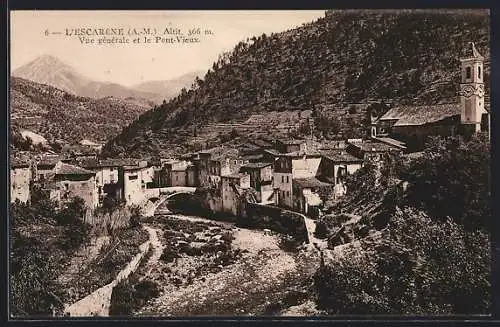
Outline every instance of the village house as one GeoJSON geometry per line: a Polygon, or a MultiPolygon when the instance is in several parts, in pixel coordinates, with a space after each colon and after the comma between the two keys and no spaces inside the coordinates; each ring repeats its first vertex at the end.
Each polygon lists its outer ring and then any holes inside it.
{"type": "Polygon", "coordinates": [[[31,199],[30,189],[30,185],[32,178],[32,171],[31,166],[29,162],[25,162],[13,160],[10,165],[10,202],[14,202],[18,200],[23,203],[29,203],[31,199]]]}
{"type": "Polygon", "coordinates": [[[108,159],[104,160],[90,159],[80,159],[78,162],[80,166],[88,170],[95,172],[96,176],[96,183],[98,190],[99,200],[99,204],[102,204],[102,202],[105,197],[109,197],[120,201],[124,199],[123,188],[123,172],[122,170],[124,166],[134,164],[136,160],[116,159],[108,159]]]}
{"type": "Polygon", "coordinates": [[[197,182],[197,172],[196,167],[192,162],[188,163],[186,172],[187,176],[187,179],[186,186],[191,187],[195,187],[198,185],[197,182]]]}
{"type": "Polygon", "coordinates": [[[348,144],[346,148],[347,152],[348,152],[356,157],[361,158],[365,162],[369,160],[374,160],[376,161],[382,159],[384,155],[388,154],[390,155],[399,156],[403,154],[405,147],[399,144],[390,144],[389,142],[385,142],[377,138],[373,138],[368,140],[354,139],[349,139],[348,144]]]}
{"type": "Polygon", "coordinates": [[[188,167],[191,163],[184,160],[179,160],[171,159],[162,162],[162,170],[164,173],[164,178],[165,184],[162,183],[162,186],[187,186],[188,182],[188,167]]]}
{"type": "Polygon", "coordinates": [[[34,180],[38,182],[43,182],[46,180],[51,178],[54,172],[55,167],[57,163],[61,161],[61,157],[59,156],[52,156],[50,157],[45,157],[38,161],[36,165],[35,166],[35,176],[34,180]]]}
{"type": "MultiPolygon", "coordinates": [[[[340,149],[336,150],[321,150],[322,158],[319,170],[318,177],[321,180],[330,183],[334,185],[343,184],[346,176],[354,173],[363,166],[363,159],[357,157],[349,153],[344,149],[340,149]]],[[[345,192],[345,188],[341,187],[337,188],[336,196],[342,196],[345,192]]]]}
{"type": "Polygon", "coordinates": [[[99,202],[96,182],[95,180],[95,172],[83,168],[62,162],[58,162],[54,169],[54,176],[53,180],[54,186],[51,191],[50,198],[62,204],[71,200],[76,197],[78,197],[84,200],[87,210],[87,218],[97,206],[99,202]]]}
{"type": "Polygon", "coordinates": [[[269,162],[259,162],[257,163],[248,163],[244,165],[240,168],[240,172],[248,174],[250,177],[250,186],[256,190],[256,201],[265,204],[274,203],[273,176],[273,163],[269,162]]]}
{"type": "Polygon", "coordinates": [[[306,141],[304,140],[291,139],[289,140],[278,140],[276,143],[276,148],[279,152],[283,153],[302,152],[306,152],[307,148],[306,141]]]}
{"type": "Polygon", "coordinates": [[[171,169],[171,179],[172,180],[171,185],[173,187],[186,186],[187,184],[187,165],[183,166],[179,166],[171,169]]]}
{"type": "Polygon", "coordinates": [[[125,200],[128,205],[141,205],[147,201],[147,198],[144,193],[145,185],[143,182],[143,173],[148,168],[143,166],[137,165],[131,166],[124,166],[123,169],[123,192],[125,200]]]}
{"type": "Polygon", "coordinates": [[[484,94],[483,69],[484,58],[476,49],[473,42],[465,58],[461,59],[461,83],[458,102],[430,105],[408,106],[397,106],[390,109],[380,117],[370,115],[372,123],[371,132],[371,138],[392,138],[405,142],[409,151],[420,151],[431,136],[439,136],[470,135],[479,131],[489,132],[489,114],[487,109],[489,105],[485,100],[484,94]]]}
{"type": "Polygon", "coordinates": [[[330,196],[335,186],[332,184],[321,181],[315,177],[309,177],[307,178],[299,178],[293,180],[293,209],[301,212],[307,215],[317,217],[321,208],[323,205],[325,200],[330,196]]]}
{"type": "Polygon", "coordinates": [[[222,211],[236,216],[240,213],[241,209],[241,203],[242,199],[243,191],[250,188],[250,175],[243,173],[237,173],[226,175],[221,177],[222,181],[222,211]]]}
{"type": "Polygon", "coordinates": [[[200,151],[197,158],[193,161],[196,166],[196,170],[198,174],[198,181],[200,186],[208,186],[217,188],[220,187],[221,177],[232,174],[237,173],[242,165],[247,162],[240,157],[238,149],[227,147],[219,147],[206,150],[200,151]]]}

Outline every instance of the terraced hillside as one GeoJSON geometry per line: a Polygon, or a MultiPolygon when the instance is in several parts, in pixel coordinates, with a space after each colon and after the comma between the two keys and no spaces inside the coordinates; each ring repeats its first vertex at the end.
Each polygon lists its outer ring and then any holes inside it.
{"type": "MultiPolygon", "coordinates": [[[[108,157],[124,153],[140,155],[144,153],[170,149],[172,144],[182,144],[204,126],[219,123],[242,123],[252,115],[273,112],[287,112],[312,109],[318,126],[323,126],[317,133],[353,137],[364,134],[366,103],[381,102],[420,104],[456,101],[459,84],[459,61],[469,42],[474,41],[479,51],[487,58],[485,78],[489,81],[489,15],[487,11],[431,11],[427,10],[391,11],[366,10],[362,11],[330,11],[317,21],[280,33],[255,37],[238,43],[231,53],[223,53],[204,77],[196,80],[196,87],[186,90],[166,104],[144,114],[127,127],[104,148],[108,157]]],[[[261,129],[265,130],[271,126],[271,122],[262,124],[261,129]]]]}

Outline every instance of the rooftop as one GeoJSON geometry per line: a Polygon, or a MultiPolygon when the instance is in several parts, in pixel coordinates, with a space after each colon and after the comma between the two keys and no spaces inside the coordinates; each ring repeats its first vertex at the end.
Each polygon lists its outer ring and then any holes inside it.
{"type": "Polygon", "coordinates": [[[363,142],[359,143],[352,143],[350,144],[365,152],[384,152],[401,151],[401,148],[397,146],[388,144],[377,140],[378,139],[372,139],[368,140],[363,140],[363,142]]]}
{"type": "Polygon", "coordinates": [[[267,162],[255,162],[253,163],[249,163],[242,165],[241,169],[242,168],[255,169],[260,169],[269,166],[273,165],[273,163],[267,162]]]}
{"type": "Polygon", "coordinates": [[[80,166],[87,168],[113,167],[133,166],[137,164],[137,160],[131,159],[106,159],[100,160],[93,158],[84,158],[78,160],[80,166]]]}
{"type": "Polygon", "coordinates": [[[77,166],[61,162],[56,166],[55,173],[57,175],[95,175],[95,173],[77,166]]]}
{"type": "Polygon", "coordinates": [[[240,179],[246,176],[248,176],[247,174],[243,173],[236,173],[232,174],[221,176],[221,178],[234,179],[240,179]]]}
{"type": "Polygon", "coordinates": [[[24,161],[13,159],[15,160],[11,160],[10,167],[13,168],[28,168],[30,167],[30,163],[26,161],[24,161]]]}
{"type": "Polygon", "coordinates": [[[293,139],[289,139],[287,140],[280,140],[281,143],[287,145],[298,145],[302,144],[306,142],[305,140],[293,139]]]}
{"type": "Polygon", "coordinates": [[[355,156],[350,154],[345,150],[322,150],[321,152],[324,157],[334,162],[363,162],[363,159],[361,159],[355,156]]]}
{"type": "Polygon", "coordinates": [[[293,183],[297,185],[303,189],[306,188],[316,188],[333,187],[334,185],[332,184],[323,182],[319,180],[315,177],[311,177],[309,178],[303,178],[295,179],[294,178],[293,183]]]}
{"type": "Polygon", "coordinates": [[[422,125],[435,122],[454,116],[460,115],[460,106],[456,103],[449,103],[447,104],[430,105],[420,106],[405,106],[395,107],[391,109],[382,116],[379,120],[398,120],[393,126],[409,126],[422,125]]]}
{"type": "Polygon", "coordinates": [[[309,157],[319,157],[323,155],[319,152],[310,150],[312,151],[299,151],[287,153],[281,153],[279,154],[280,156],[296,158],[309,157]]]}

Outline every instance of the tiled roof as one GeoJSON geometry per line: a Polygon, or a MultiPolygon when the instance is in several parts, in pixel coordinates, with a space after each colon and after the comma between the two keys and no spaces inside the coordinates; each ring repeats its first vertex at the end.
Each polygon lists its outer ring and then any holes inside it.
{"type": "Polygon", "coordinates": [[[332,184],[323,182],[314,177],[309,177],[311,178],[305,178],[293,179],[293,182],[302,188],[313,188],[330,187],[334,187],[334,185],[332,184]]]}
{"type": "Polygon", "coordinates": [[[405,143],[389,137],[377,137],[376,139],[385,143],[391,145],[398,147],[402,149],[406,149],[406,145],[405,143]]]}
{"type": "Polygon", "coordinates": [[[59,157],[52,157],[48,158],[43,158],[37,163],[37,167],[50,167],[52,168],[63,158],[59,157]]]}
{"type": "Polygon", "coordinates": [[[61,162],[56,166],[55,173],[57,175],[94,175],[95,173],[91,171],[84,169],[80,167],[61,162]]]}
{"type": "Polygon", "coordinates": [[[421,125],[436,122],[452,116],[460,115],[460,106],[456,103],[447,103],[449,104],[444,104],[420,106],[403,106],[392,108],[380,118],[381,121],[386,120],[398,120],[393,126],[400,126],[421,125]]]}
{"type": "Polygon", "coordinates": [[[257,162],[253,163],[249,163],[245,164],[240,168],[258,169],[260,169],[268,166],[273,165],[273,163],[267,162],[257,162]]]}
{"type": "Polygon", "coordinates": [[[320,157],[321,155],[321,153],[317,151],[310,150],[308,151],[299,151],[287,153],[281,153],[280,156],[296,158],[300,158],[305,156],[308,157],[320,157]]]}
{"type": "Polygon", "coordinates": [[[363,159],[361,159],[355,156],[348,153],[344,150],[324,150],[320,152],[324,157],[334,162],[363,162],[363,159]]]}
{"type": "Polygon", "coordinates": [[[398,146],[391,145],[378,141],[371,139],[373,140],[365,140],[361,143],[355,144],[355,146],[366,152],[386,152],[397,151],[401,151],[401,150],[398,146]]]}
{"type": "Polygon", "coordinates": [[[253,155],[246,155],[242,156],[242,159],[245,160],[260,160],[264,158],[263,154],[257,154],[253,155]]]}
{"type": "Polygon", "coordinates": [[[98,160],[94,158],[83,158],[78,160],[80,166],[87,168],[113,167],[115,167],[132,166],[137,165],[138,160],[132,159],[108,159],[98,160]]]}
{"type": "Polygon", "coordinates": [[[246,176],[248,176],[247,174],[241,173],[236,173],[232,174],[221,176],[221,178],[238,179],[240,179],[246,176]]]}
{"type": "Polygon", "coordinates": [[[13,168],[28,168],[30,167],[30,163],[29,162],[15,159],[13,159],[12,161],[11,159],[10,167],[13,168]]]}
{"type": "Polygon", "coordinates": [[[305,140],[291,139],[287,140],[280,140],[281,143],[287,145],[298,145],[302,144],[306,142],[305,140]]]}

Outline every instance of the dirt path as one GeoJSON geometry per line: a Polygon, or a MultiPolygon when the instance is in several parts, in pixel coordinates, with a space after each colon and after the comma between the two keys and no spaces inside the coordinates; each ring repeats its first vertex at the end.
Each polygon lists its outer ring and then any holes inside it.
{"type": "Polygon", "coordinates": [[[136,270],[142,258],[148,251],[150,244],[156,245],[159,243],[156,230],[147,226],[142,226],[149,234],[149,239],[139,246],[140,252],[134,256],[124,269],[120,271],[116,278],[110,283],[98,289],[86,297],[65,308],[65,312],[71,316],[109,316],[109,312],[112,290],[119,282],[125,279],[136,270]]]}

